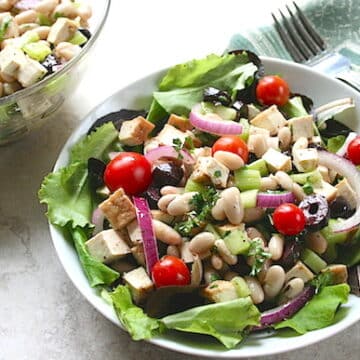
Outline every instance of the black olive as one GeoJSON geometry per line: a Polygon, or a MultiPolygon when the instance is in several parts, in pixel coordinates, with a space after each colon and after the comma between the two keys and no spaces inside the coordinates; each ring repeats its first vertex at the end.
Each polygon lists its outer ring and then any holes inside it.
{"type": "Polygon", "coordinates": [[[232,100],[230,94],[226,91],[217,89],[213,87],[209,87],[204,90],[203,97],[203,101],[214,103],[215,105],[219,105],[228,106],[231,104],[232,100]]]}
{"type": "Polygon", "coordinates": [[[310,148],[314,148],[318,150],[326,150],[322,145],[315,143],[310,143],[308,147],[310,148]]]}
{"type": "Polygon", "coordinates": [[[285,268],[286,270],[292,267],[300,257],[300,256],[302,248],[301,244],[295,240],[286,240],[285,245],[285,247],[282,256],[278,262],[281,266],[285,268]]]}
{"type": "Polygon", "coordinates": [[[146,117],[147,113],[145,110],[137,110],[121,109],[121,110],[114,112],[110,113],[99,118],[94,122],[88,131],[88,134],[94,131],[100,126],[108,122],[113,122],[113,123],[117,130],[120,130],[121,126],[124,121],[131,120],[137,116],[141,116],[146,117]]]}
{"type": "Polygon", "coordinates": [[[153,172],[153,185],[160,188],[165,185],[170,185],[175,186],[179,184],[184,175],[183,169],[179,166],[171,162],[169,163],[161,163],[154,167],[153,172]]]}
{"type": "Polygon", "coordinates": [[[344,197],[339,196],[334,200],[330,203],[329,208],[330,206],[330,217],[333,218],[341,218],[346,219],[350,217],[354,214],[355,210],[351,208],[351,207],[347,201],[344,197]]]}
{"type": "Polygon", "coordinates": [[[50,54],[41,62],[41,65],[45,67],[48,75],[54,73],[55,71],[55,67],[60,65],[60,63],[59,61],[54,55],[50,54]]]}
{"type": "Polygon", "coordinates": [[[324,137],[329,138],[334,137],[340,135],[347,137],[352,130],[350,128],[343,124],[333,119],[328,119],[324,124],[324,128],[319,128],[320,134],[324,137]]]}
{"type": "Polygon", "coordinates": [[[92,35],[90,31],[88,29],[84,28],[80,28],[79,30],[88,40],[90,39],[92,35]]]}
{"type": "Polygon", "coordinates": [[[329,207],[327,201],[325,197],[321,195],[314,194],[306,197],[298,206],[303,210],[306,220],[306,226],[313,231],[319,230],[327,225],[330,215],[329,207]]]}
{"type": "Polygon", "coordinates": [[[147,199],[150,209],[157,209],[157,203],[161,197],[160,191],[159,188],[152,186],[150,186],[142,195],[147,199]]]}
{"type": "Polygon", "coordinates": [[[88,161],[88,172],[90,187],[95,191],[99,188],[103,186],[104,186],[104,182],[103,177],[105,171],[106,165],[104,162],[98,159],[94,158],[89,158],[88,161]]]}
{"type": "Polygon", "coordinates": [[[258,160],[258,159],[254,153],[250,152],[249,153],[248,162],[249,164],[257,160],[258,160]]]}

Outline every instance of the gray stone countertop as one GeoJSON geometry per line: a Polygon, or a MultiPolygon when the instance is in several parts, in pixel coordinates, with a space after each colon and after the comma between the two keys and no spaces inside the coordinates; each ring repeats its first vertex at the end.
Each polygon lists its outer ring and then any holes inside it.
{"type": "MultiPolygon", "coordinates": [[[[181,33],[174,31],[169,33],[174,42],[166,42],[162,26],[154,27],[146,34],[134,30],[130,39],[127,33],[130,26],[129,14],[137,14],[139,23],[147,24],[146,14],[151,13],[161,18],[154,7],[164,8],[168,2],[162,1],[146,2],[134,1],[123,4],[113,0],[112,12],[97,49],[96,55],[92,56],[86,75],[80,87],[64,105],[61,111],[39,130],[35,131],[21,141],[0,149],[0,360],[60,360],[117,359],[189,360],[198,358],[168,351],[144,342],[133,342],[128,335],[97,312],[82,296],[69,280],[57,257],[51,241],[43,207],[38,204],[37,194],[42,178],[50,171],[65,141],[82,117],[94,106],[121,86],[150,72],[187,58],[201,56],[213,51],[218,52],[225,47],[229,38],[237,29],[233,24],[220,34],[212,28],[208,39],[190,31],[181,33]],[[124,58],[124,67],[110,69],[102,66],[115,57],[119,61],[124,58]],[[120,47],[114,47],[115,34],[126,34],[120,47]],[[137,53],[140,45],[146,56],[130,56],[137,53]],[[122,14],[123,22],[118,22],[118,14],[122,14]],[[138,13],[139,6],[143,6],[143,12],[138,13]],[[165,43],[167,47],[166,52],[161,45],[165,43]],[[151,44],[153,38],[159,41],[151,44]]],[[[292,359],[339,359],[354,360],[359,358],[360,342],[360,323],[339,334],[319,343],[297,351],[265,358],[269,360],[292,359]]],[[[208,19],[216,21],[217,15],[215,8],[209,12],[208,19]]],[[[185,16],[189,10],[180,9],[179,17],[185,16]]],[[[183,4],[189,8],[194,2],[184,0],[183,4]]],[[[267,4],[263,10],[270,11],[271,5],[267,4]]],[[[282,3],[274,0],[272,6],[282,3]]],[[[254,6],[261,1],[254,1],[254,6]]]]}

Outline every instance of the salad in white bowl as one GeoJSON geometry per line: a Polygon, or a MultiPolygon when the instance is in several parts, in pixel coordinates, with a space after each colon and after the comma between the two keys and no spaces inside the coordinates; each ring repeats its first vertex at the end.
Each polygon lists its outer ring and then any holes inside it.
{"type": "MultiPolygon", "coordinates": [[[[296,93],[286,75],[265,75],[261,60],[251,52],[239,51],[221,56],[213,55],[176,66],[167,71],[153,95],[151,106],[143,110],[122,109],[101,117],[91,124],[88,134],[71,147],[67,164],[46,177],[39,192],[40,202],[47,203],[49,221],[60,228],[64,236],[72,240],[83,270],[90,284],[106,302],[112,305],[122,324],[135,340],[149,339],[172,330],[213,336],[227,348],[241,347],[240,342],[251,333],[286,328],[301,334],[331,326],[335,321],[339,307],[347,302],[350,293],[349,274],[355,275],[360,256],[359,174],[356,166],[360,164],[360,137],[350,128],[356,107],[350,97],[315,107],[308,96],[296,93]]],[[[358,276],[351,279],[354,292],[358,291],[358,276]]]]}

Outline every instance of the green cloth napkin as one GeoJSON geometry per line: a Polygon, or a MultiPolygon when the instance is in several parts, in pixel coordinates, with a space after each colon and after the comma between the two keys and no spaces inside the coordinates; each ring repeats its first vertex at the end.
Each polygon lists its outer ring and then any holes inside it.
{"type": "MultiPolygon", "coordinates": [[[[360,64],[360,0],[297,0],[296,2],[313,24],[327,44],[329,49],[339,52],[350,59],[356,69],[360,64]]],[[[281,40],[276,31],[270,13],[266,24],[254,24],[258,27],[239,29],[239,33],[234,35],[231,39],[229,44],[227,50],[244,49],[251,50],[260,55],[292,60],[289,54],[282,44],[281,40]]],[[[277,8],[272,9],[277,15],[277,8]]],[[[292,7],[291,1],[288,6],[292,7]]]]}

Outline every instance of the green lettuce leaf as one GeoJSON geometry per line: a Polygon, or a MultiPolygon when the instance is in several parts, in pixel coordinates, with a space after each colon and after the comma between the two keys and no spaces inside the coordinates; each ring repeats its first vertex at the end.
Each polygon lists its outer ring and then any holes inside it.
{"type": "Polygon", "coordinates": [[[44,179],[38,194],[41,203],[45,203],[48,207],[47,216],[52,224],[64,227],[69,224],[72,228],[79,227],[85,227],[89,225],[93,206],[93,202],[91,195],[87,178],[87,164],[83,163],[77,162],[48,175],[44,179]]]}
{"type": "Polygon", "coordinates": [[[214,337],[224,344],[228,348],[234,348],[243,338],[243,330],[247,327],[253,325],[258,325],[260,320],[260,313],[249,297],[225,302],[196,307],[179,313],[167,316],[161,319],[163,323],[167,328],[182,331],[209,335],[214,337]]]}
{"type": "Polygon", "coordinates": [[[281,107],[281,109],[289,118],[298,117],[309,115],[304,106],[302,100],[300,96],[296,96],[292,98],[286,103],[286,104],[281,107]]]}
{"type": "Polygon", "coordinates": [[[145,314],[141,308],[133,304],[130,291],[126,286],[119,285],[110,295],[115,311],[119,319],[130,334],[134,340],[150,339],[155,335],[163,330],[163,326],[158,320],[151,318],[145,314]]]}
{"type": "Polygon", "coordinates": [[[344,143],[346,139],[347,138],[343,135],[339,135],[335,137],[333,137],[328,139],[327,143],[327,147],[328,151],[335,153],[341,148],[344,143]]]}
{"type": "Polygon", "coordinates": [[[304,307],[291,318],[279,323],[274,326],[275,329],[287,328],[291,328],[301,335],[309,331],[323,328],[333,324],[336,312],[339,306],[347,302],[350,289],[347,284],[340,284],[338,285],[323,287],[318,294],[313,297],[304,307]]]}
{"type": "Polygon", "coordinates": [[[253,63],[249,62],[247,54],[245,53],[239,55],[229,54],[221,56],[212,54],[203,59],[191,61],[183,64],[177,65],[169,70],[162,80],[159,86],[159,91],[153,92],[154,100],[149,112],[148,119],[154,123],[161,119],[159,109],[165,110],[167,114],[174,113],[180,115],[187,116],[194,105],[202,100],[203,96],[203,92],[206,87],[212,86],[223,90],[227,90],[231,92],[242,89],[252,80],[257,68],[253,63]]]}
{"type": "Polygon", "coordinates": [[[72,235],[75,247],[77,252],[83,269],[89,281],[91,288],[100,285],[109,285],[119,278],[120,274],[97,260],[89,254],[85,244],[87,240],[87,236],[85,231],[78,227],[72,230],[72,235]]]}

